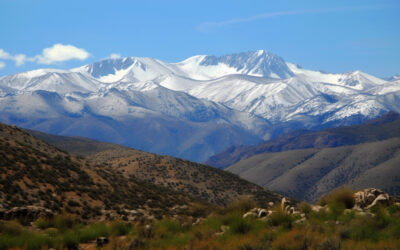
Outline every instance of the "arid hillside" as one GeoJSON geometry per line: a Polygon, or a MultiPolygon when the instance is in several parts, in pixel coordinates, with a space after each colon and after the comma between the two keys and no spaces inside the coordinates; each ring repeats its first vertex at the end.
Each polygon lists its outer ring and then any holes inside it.
{"type": "Polygon", "coordinates": [[[250,196],[260,204],[264,204],[269,201],[279,201],[281,196],[275,193],[268,191],[233,174],[204,165],[172,157],[153,154],[113,144],[95,141],[79,137],[68,137],[45,134],[38,132],[31,132],[36,136],[61,149],[76,155],[85,156],[86,159],[95,164],[105,164],[109,167],[122,173],[127,178],[131,178],[163,186],[176,191],[185,193],[189,195],[214,204],[222,205],[226,205],[235,200],[241,196],[250,196]]]}

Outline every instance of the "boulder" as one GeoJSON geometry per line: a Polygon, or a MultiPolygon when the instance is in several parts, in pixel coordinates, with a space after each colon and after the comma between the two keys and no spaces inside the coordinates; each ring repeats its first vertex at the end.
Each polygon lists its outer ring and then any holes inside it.
{"type": "Polygon", "coordinates": [[[248,212],[244,214],[243,217],[244,218],[257,218],[258,214],[257,216],[257,213],[253,212],[248,212]]]}
{"type": "Polygon", "coordinates": [[[384,205],[389,205],[390,203],[390,196],[386,193],[379,189],[373,188],[369,188],[354,193],[354,199],[355,203],[353,208],[356,209],[362,209],[366,208],[371,207],[373,203],[380,203],[384,205]],[[374,201],[379,197],[380,197],[376,202],[374,201]]]}
{"type": "Polygon", "coordinates": [[[378,197],[375,198],[371,204],[367,206],[367,209],[374,207],[376,205],[380,205],[378,204],[385,206],[389,206],[391,204],[390,197],[388,194],[379,194],[378,197]]]}

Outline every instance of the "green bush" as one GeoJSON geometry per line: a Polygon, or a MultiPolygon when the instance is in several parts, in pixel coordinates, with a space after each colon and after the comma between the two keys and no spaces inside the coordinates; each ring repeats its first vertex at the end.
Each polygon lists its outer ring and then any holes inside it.
{"type": "Polygon", "coordinates": [[[62,242],[65,248],[72,249],[76,248],[79,243],[79,236],[76,231],[71,230],[69,230],[65,232],[64,233],[62,236],[62,242]]]}
{"type": "Polygon", "coordinates": [[[119,236],[128,234],[132,228],[132,224],[120,221],[114,221],[113,223],[112,221],[110,228],[111,226],[111,234],[114,235],[119,236]]]}
{"type": "Polygon", "coordinates": [[[93,240],[99,237],[103,237],[111,235],[110,234],[110,230],[105,223],[98,223],[90,225],[80,228],[77,232],[78,238],[80,242],[85,242],[93,240]]]}

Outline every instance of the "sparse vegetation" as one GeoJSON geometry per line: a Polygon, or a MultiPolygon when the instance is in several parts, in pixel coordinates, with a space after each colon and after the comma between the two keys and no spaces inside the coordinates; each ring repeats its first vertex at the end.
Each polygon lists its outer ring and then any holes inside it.
{"type": "MultiPolygon", "coordinates": [[[[273,210],[273,214],[264,220],[251,217],[242,218],[244,204],[253,204],[248,200],[242,200],[224,208],[213,209],[201,222],[193,223],[196,218],[187,217],[167,218],[149,224],[140,222],[133,224],[122,221],[97,222],[86,225],[65,214],[52,219],[38,219],[35,224],[40,230],[22,226],[16,221],[4,221],[0,223],[0,249],[14,248],[35,249],[50,247],[59,248],[68,247],[72,248],[82,243],[96,245],[95,240],[99,237],[108,237],[111,242],[103,247],[107,249],[124,248],[153,249],[181,249],[185,248],[194,249],[398,249],[400,245],[400,209],[398,205],[387,207],[375,207],[370,210],[372,216],[353,215],[347,216],[344,210],[334,216],[338,219],[332,221],[330,213],[337,213],[332,211],[322,211],[316,212],[310,209],[304,203],[300,206],[307,212],[307,223],[296,223],[300,216],[285,214],[278,205],[273,210]]],[[[327,199],[327,206],[338,203],[336,199],[327,199]]],[[[334,193],[329,197],[335,197],[339,193],[334,193]]]]}

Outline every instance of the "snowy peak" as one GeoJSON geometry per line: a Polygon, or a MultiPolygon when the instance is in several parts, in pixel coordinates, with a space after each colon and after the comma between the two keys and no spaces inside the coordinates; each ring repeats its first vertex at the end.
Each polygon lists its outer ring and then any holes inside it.
{"type": "Polygon", "coordinates": [[[381,79],[365,73],[357,70],[358,71],[355,71],[343,74],[338,80],[338,83],[355,89],[362,90],[367,90],[376,86],[384,84],[386,81],[381,79]]]}
{"type": "Polygon", "coordinates": [[[126,58],[110,59],[104,60],[75,69],[73,71],[87,74],[103,82],[110,83],[119,81],[128,82],[135,82],[152,80],[162,75],[169,74],[185,74],[172,65],[153,58],[125,57],[126,58]]]}
{"type": "Polygon", "coordinates": [[[282,79],[290,77],[294,75],[292,71],[288,67],[285,62],[282,58],[264,50],[257,50],[259,51],[254,51],[225,55],[220,57],[212,56],[208,56],[204,57],[200,64],[202,66],[213,66],[223,64],[227,66],[236,70],[238,74],[243,74],[263,77],[280,78],[282,79]]]}
{"type": "Polygon", "coordinates": [[[49,69],[41,69],[39,70],[35,70],[13,75],[11,75],[0,78],[0,86],[18,91],[33,91],[40,90],[51,91],[59,93],[64,93],[81,92],[86,93],[96,91],[102,87],[102,83],[79,72],[72,72],[67,70],[49,69]]]}

